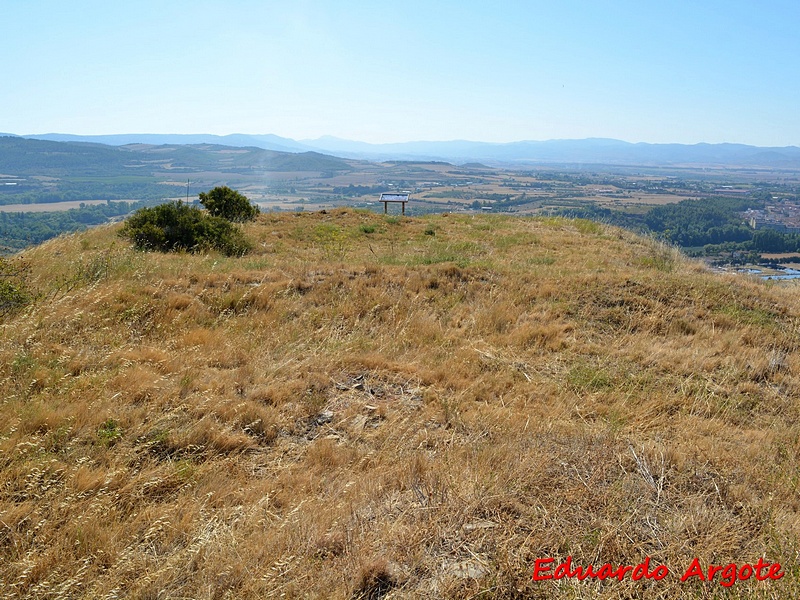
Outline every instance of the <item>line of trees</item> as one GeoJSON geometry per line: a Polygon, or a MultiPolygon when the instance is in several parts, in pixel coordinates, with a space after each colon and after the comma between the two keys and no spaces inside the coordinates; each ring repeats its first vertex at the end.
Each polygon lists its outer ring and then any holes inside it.
{"type": "Polygon", "coordinates": [[[762,229],[754,232],[752,240],[752,249],[762,252],[800,252],[800,234],[788,233],[784,233],[769,229],[762,229]]]}
{"type": "Polygon", "coordinates": [[[642,215],[608,209],[592,204],[554,211],[558,214],[601,221],[635,230],[644,233],[654,234],[668,242],[684,247],[697,247],[729,243],[748,244],[746,249],[750,250],[755,231],[744,223],[741,214],[744,210],[763,208],[763,200],[748,198],[737,198],[714,197],[701,200],[685,200],[678,203],[652,207],[642,215]]]}
{"type": "Polygon", "coordinates": [[[0,188],[0,205],[17,204],[29,204],[92,200],[124,200],[132,198],[143,200],[162,199],[171,195],[175,195],[175,187],[155,183],[136,181],[115,183],[95,182],[68,182],[59,182],[58,188],[50,189],[40,184],[28,184],[10,187],[6,189],[0,188]]]}
{"type": "Polygon", "coordinates": [[[29,246],[38,244],[64,233],[71,233],[85,229],[90,226],[106,223],[110,218],[122,216],[146,205],[144,201],[138,202],[110,202],[105,204],[87,205],[65,211],[47,212],[22,212],[18,213],[0,212],[0,251],[12,252],[29,246]]]}

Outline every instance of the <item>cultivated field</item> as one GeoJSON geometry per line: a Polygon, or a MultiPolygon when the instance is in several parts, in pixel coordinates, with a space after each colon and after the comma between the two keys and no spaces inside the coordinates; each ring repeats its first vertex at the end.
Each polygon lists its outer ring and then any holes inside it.
{"type": "MultiPolygon", "coordinates": [[[[0,205],[0,212],[20,213],[21,212],[57,212],[80,208],[81,205],[91,206],[105,204],[106,200],[86,200],[82,201],[74,201],[27,204],[16,204],[0,205]]],[[[132,202],[135,200],[112,200],[112,202],[132,202]]]]}

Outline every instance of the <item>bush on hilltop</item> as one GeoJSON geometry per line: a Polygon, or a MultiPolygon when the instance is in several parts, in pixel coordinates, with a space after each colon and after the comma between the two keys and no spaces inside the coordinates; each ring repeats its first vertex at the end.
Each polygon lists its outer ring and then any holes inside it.
{"type": "Polygon", "coordinates": [[[212,188],[209,192],[202,192],[199,194],[200,202],[209,212],[211,215],[235,222],[253,221],[260,212],[258,206],[251,203],[249,199],[237,191],[231,189],[226,186],[212,188]]]}
{"type": "Polygon", "coordinates": [[[138,249],[146,250],[167,251],[183,250],[193,252],[215,249],[229,256],[245,254],[250,246],[238,228],[229,221],[220,217],[207,214],[198,208],[179,201],[174,201],[153,207],[143,208],[135,212],[125,223],[119,235],[131,240],[138,249]]]}

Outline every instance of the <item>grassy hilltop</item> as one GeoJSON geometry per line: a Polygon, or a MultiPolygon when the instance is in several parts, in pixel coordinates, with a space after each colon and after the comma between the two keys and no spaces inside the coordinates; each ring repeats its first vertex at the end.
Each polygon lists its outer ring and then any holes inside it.
{"type": "Polygon", "coordinates": [[[797,354],[800,304],[795,290],[709,274],[670,249],[627,232],[584,221],[448,215],[413,220],[344,210],[326,213],[266,214],[244,228],[256,249],[244,257],[133,252],[111,226],[50,241],[23,254],[38,302],[0,323],[0,587],[4,598],[554,598],[795,597],[799,596],[800,358],[797,354]],[[570,556],[575,564],[635,565],[647,557],[671,570],[663,581],[530,581],[536,558],[570,556]],[[730,588],[679,579],[694,557],[707,564],[780,562],[786,575],[779,581],[740,581],[730,588]]]}

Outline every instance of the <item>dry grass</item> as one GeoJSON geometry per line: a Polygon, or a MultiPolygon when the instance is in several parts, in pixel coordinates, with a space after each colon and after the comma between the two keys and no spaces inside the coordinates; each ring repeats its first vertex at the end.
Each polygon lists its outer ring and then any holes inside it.
{"type": "Polygon", "coordinates": [[[116,240],[113,226],[55,240],[26,253],[41,301],[0,325],[0,591],[7,598],[552,598],[793,597],[799,594],[800,361],[797,357],[799,307],[795,290],[709,274],[669,249],[619,230],[580,221],[444,215],[425,219],[398,219],[347,210],[320,214],[265,214],[246,229],[257,250],[247,257],[138,254],[116,240]],[[530,581],[535,558],[570,556],[578,564],[637,564],[647,556],[672,571],[662,582],[530,581]],[[731,589],[678,579],[695,556],[707,563],[756,562],[761,557],[782,563],[787,575],[779,581],[739,582],[731,589]]]}

